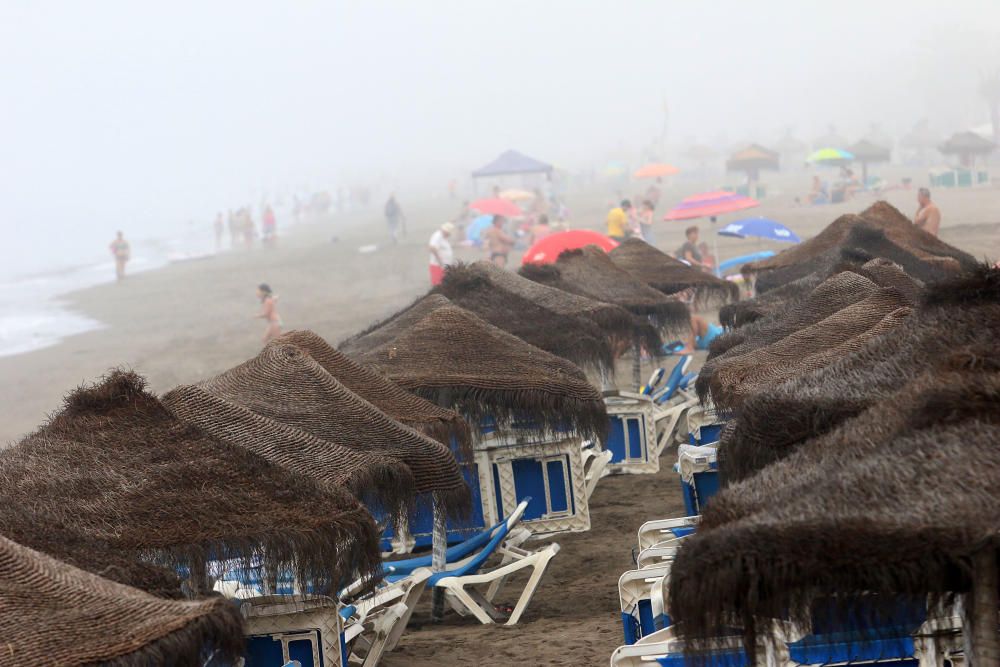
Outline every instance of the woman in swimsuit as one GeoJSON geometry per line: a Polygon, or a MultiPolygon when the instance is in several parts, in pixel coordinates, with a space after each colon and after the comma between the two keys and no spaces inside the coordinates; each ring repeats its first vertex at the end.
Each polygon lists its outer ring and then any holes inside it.
{"type": "Polygon", "coordinates": [[[263,339],[265,344],[280,335],[282,322],[276,310],[276,306],[277,296],[273,295],[271,287],[265,283],[261,283],[257,289],[257,295],[262,305],[261,312],[256,316],[266,320],[267,326],[263,339]]]}

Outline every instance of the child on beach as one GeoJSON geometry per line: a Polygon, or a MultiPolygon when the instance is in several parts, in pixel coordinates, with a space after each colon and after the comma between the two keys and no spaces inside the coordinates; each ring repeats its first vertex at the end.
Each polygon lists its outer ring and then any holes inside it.
{"type": "Polygon", "coordinates": [[[267,327],[263,339],[264,345],[281,334],[281,321],[276,309],[277,296],[273,294],[271,287],[265,283],[261,283],[257,289],[257,295],[262,305],[261,312],[256,316],[267,321],[267,327]]]}

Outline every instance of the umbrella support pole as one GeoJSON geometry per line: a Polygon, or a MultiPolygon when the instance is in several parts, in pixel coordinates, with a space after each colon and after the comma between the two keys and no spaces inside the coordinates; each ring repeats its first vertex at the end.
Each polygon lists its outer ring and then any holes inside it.
{"type": "Polygon", "coordinates": [[[999,577],[995,550],[985,546],[972,555],[972,591],[965,596],[963,627],[963,633],[967,664],[977,667],[1000,667],[1000,632],[998,632],[998,604],[1000,600],[998,593],[999,577]]]}
{"type": "Polygon", "coordinates": [[[642,350],[639,335],[636,333],[633,349],[633,358],[632,371],[634,391],[638,391],[642,388],[641,365],[641,358],[642,350]]]}
{"type": "MultiPolygon", "coordinates": [[[[446,520],[442,507],[435,501],[433,510],[432,555],[432,571],[436,573],[446,570],[447,533],[446,520]]],[[[432,622],[438,623],[443,619],[445,596],[444,589],[434,586],[432,594],[432,622]]]]}

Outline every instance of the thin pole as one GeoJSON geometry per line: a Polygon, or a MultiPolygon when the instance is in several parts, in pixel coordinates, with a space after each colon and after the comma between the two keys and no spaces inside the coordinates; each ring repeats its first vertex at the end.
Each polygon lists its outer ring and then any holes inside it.
{"type": "Polygon", "coordinates": [[[633,348],[633,360],[632,369],[634,390],[639,391],[642,385],[641,370],[641,345],[639,333],[636,331],[633,348]]]}
{"type": "MultiPolygon", "coordinates": [[[[444,513],[439,505],[435,500],[433,510],[432,555],[432,572],[441,572],[446,569],[447,533],[446,521],[444,513]]],[[[444,589],[434,586],[432,602],[432,622],[439,622],[443,619],[444,605],[444,589]]]]}
{"type": "Polygon", "coordinates": [[[967,663],[975,667],[1000,667],[1000,634],[998,634],[998,605],[1000,601],[998,594],[998,572],[995,551],[991,548],[983,548],[972,556],[973,574],[972,593],[966,598],[964,630],[967,663]]]}

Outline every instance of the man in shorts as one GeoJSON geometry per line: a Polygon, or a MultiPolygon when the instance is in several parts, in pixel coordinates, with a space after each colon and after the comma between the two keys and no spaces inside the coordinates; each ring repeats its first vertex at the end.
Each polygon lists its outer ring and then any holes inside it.
{"type": "Polygon", "coordinates": [[[483,233],[486,241],[485,245],[489,253],[490,261],[500,268],[506,268],[509,254],[515,243],[515,239],[507,233],[504,229],[507,219],[500,215],[494,215],[492,226],[483,233]]]}

